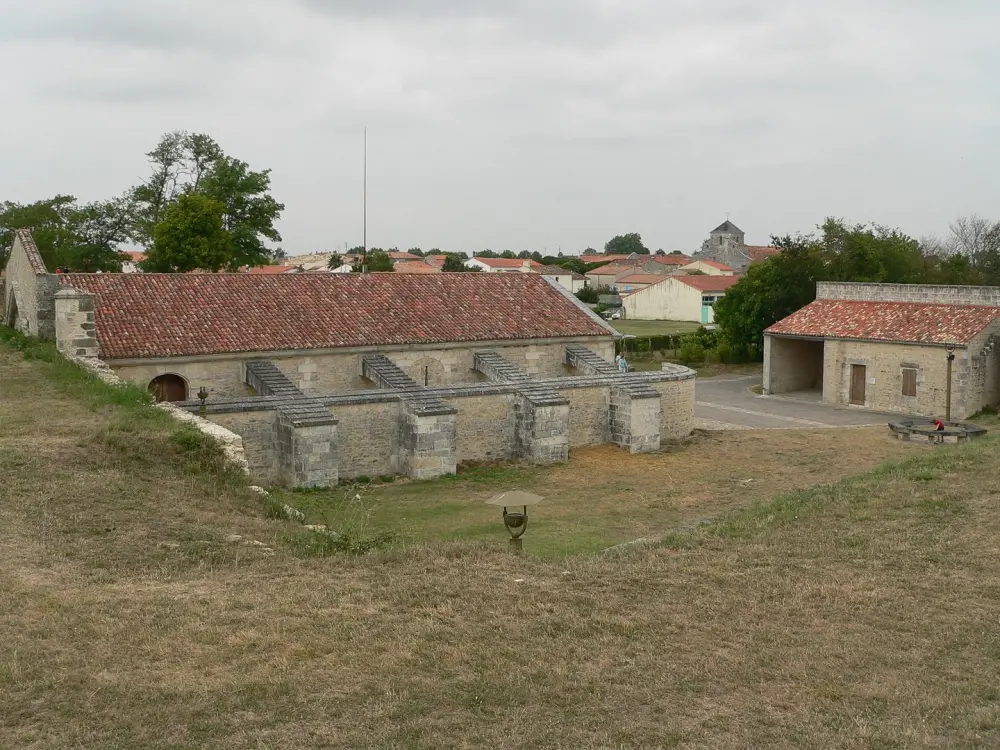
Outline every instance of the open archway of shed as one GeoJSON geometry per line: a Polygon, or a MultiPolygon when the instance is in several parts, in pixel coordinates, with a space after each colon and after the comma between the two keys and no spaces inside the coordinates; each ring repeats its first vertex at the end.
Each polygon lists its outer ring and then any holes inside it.
{"type": "Polygon", "coordinates": [[[188,399],[187,384],[180,376],[172,374],[166,374],[157,377],[150,382],[148,389],[157,402],[173,402],[184,401],[188,399]]]}

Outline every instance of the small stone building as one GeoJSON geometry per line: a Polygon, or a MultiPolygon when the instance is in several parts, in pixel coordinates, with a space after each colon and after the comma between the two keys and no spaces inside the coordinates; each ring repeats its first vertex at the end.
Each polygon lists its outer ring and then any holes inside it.
{"type": "Polygon", "coordinates": [[[47,274],[28,233],[19,231],[4,291],[4,321],[42,338],[53,338],[67,356],[102,359],[117,375],[241,435],[252,471],[262,483],[325,487],[343,478],[400,474],[422,479],[454,472],[460,463],[524,460],[539,463],[564,461],[573,447],[613,442],[631,453],[658,450],[662,441],[688,436],[693,428],[694,372],[678,365],[650,373],[620,373],[612,361],[616,332],[559,284],[532,273],[400,275],[394,274],[47,274]]]}
{"type": "Polygon", "coordinates": [[[947,409],[949,352],[954,357],[951,363],[951,418],[963,419],[1000,400],[1000,363],[997,342],[1000,331],[1000,288],[856,283],[819,283],[815,301],[764,331],[764,394],[810,391],[827,403],[912,415],[945,416],[947,409]]]}

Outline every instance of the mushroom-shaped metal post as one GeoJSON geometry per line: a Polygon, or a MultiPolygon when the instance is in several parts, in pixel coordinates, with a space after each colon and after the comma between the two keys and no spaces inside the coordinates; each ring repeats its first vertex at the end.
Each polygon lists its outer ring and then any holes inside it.
{"type": "Polygon", "coordinates": [[[542,497],[530,493],[519,491],[509,491],[493,497],[485,504],[502,507],[504,524],[511,536],[509,543],[511,551],[517,555],[522,551],[522,537],[526,530],[528,521],[527,506],[536,505],[542,501],[542,497]]]}

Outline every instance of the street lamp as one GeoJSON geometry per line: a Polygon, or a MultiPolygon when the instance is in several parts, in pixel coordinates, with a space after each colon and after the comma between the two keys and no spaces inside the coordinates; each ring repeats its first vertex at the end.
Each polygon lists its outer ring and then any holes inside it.
{"type": "Polygon", "coordinates": [[[947,360],[946,389],[946,408],[945,421],[950,422],[952,387],[952,369],[955,358],[955,344],[946,344],[947,360]]]}
{"type": "Polygon", "coordinates": [[[537,495],[521,491],[510,491],[495,496],[485,503],[489,505],[503,507],[503,521],[505,526],[510,534],[509,547],[514,554],[520,554],[522,547],[522,537],[526,530],[528,519],[527,507],[539,504],[543,498],[537,495]],[[515,510],[507,510],[511,507],[515,510]],[[520,507],[520,512],[516,509],[520,507]]]}

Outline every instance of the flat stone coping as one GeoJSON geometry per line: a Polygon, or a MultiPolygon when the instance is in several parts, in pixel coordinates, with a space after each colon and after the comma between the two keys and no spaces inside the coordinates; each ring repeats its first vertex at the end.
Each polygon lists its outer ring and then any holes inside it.
{"type": "MultiPolygon", "coordinates": [[[[547,391],[602,387],[650,387],[651,383],[695,380],[695,371],[680,365],[664,365],[665,369],[659,371],[533,379],[530,384],[523,382],[490,382],[456,384],[451,386],[402,388],[398,389],[374,389],[333,394],[309,394],[305,396],[251,396],[210,399],[206,402],[204,414],[213,414],[276,410],[288,407],[304,399],[329,407],[398,402],[406,398],[411,401],[429,397],[444,400],[451,398],[514,394],[532,390],[547,391]]],[[[176,407],[195,413],[199,412],[201,402],[197,399],[174,403],[176,407]]]]}

